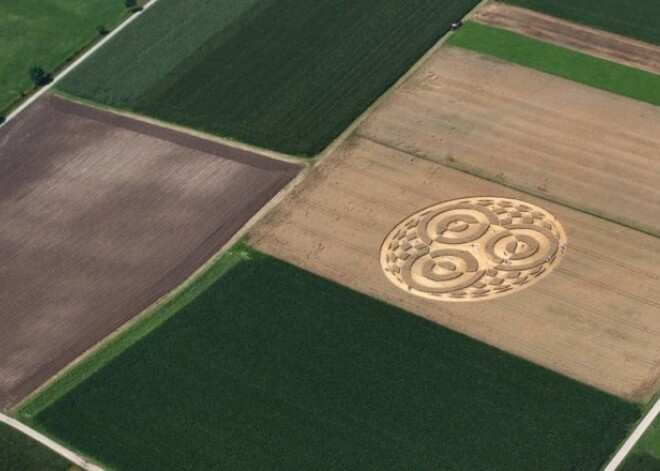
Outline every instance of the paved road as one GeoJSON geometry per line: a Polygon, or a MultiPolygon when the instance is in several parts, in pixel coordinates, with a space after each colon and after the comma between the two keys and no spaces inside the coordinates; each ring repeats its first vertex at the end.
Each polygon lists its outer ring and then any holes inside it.
{"type": "Polygon", "coordinates": [[[4,423],[42,444],[70,461],[85,470],[92,471],[103,471],[103,469],[87,460],[81,456],[71,451],[47,437],[10,417],[0,413],[0,422],[4,423]]]}
{"type": "Polygon", "coordinates": [[[606,467],[604,471],[614,471],[618,468],[647,429],[653,422],[660,413],[660,397],[638,425],[606,467]]]}

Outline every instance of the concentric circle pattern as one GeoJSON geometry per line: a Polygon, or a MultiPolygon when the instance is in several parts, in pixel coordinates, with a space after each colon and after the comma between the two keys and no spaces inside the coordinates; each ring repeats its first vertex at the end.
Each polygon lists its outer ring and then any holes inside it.
{"type": "Polygon", "coordinates": [[[448,201],[425,209],[409,217],[395,227],[385,240],[381,249],[381,264],[388,279],[401,288],[413,294],[433,299],[448,301],[467,301],[489,299],[507,294],[528,286],[545,276],[557,265],[566,248],[566,236],[561,224],[548,212],[532,204],[518,200],[498,197],[479,197],[448,201]]]}

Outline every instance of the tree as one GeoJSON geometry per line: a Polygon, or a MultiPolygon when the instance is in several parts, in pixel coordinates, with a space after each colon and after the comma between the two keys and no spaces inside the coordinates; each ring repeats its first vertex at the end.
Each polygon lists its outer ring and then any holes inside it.
{"type": "Polygon", "coordinates": [[[51,74],[46,72],[42,67],[32,67],[28,72],[30,77],[36,86],[39,87],[47,84],[52,82],[53,78],[51,74]]]}
{"type": "Polygon", "coordinates": [[[125,0],[125,4],[126,8],[131,9],[137,6],[137,4],[136,0],[125,0]]]}
{"type": "Polygon", "coordinates": [[[96,28],[99,34],[99,35],[103,36],[107,34],[108,34],[109,31],[107,29],[104,25],[100,25],[96,28]]]}

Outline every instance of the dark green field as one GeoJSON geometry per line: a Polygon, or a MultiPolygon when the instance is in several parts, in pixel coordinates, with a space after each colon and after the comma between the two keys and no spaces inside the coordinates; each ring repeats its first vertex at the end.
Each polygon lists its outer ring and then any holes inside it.
{"type": "Polygon", "coordinates": [[[0,1],[0,114],[20,97],[22,93],[27,92],[34,86],[27,72],[33,67],[41,67],[52,73],[69,57],[98,37],[97,26],[104,25],[109,29],[118,23],[126,14],[123,0],[18,0],[16,1],[0,1]]]}
{"type": "MultiPolygon", "coordinates": [[[[223,260],[218,274],[228,271],[177,313],[62,396],[62,389],[51,394],[48,389],[21,411],[23,418],[117,470],[210,469],[343,469],[580,470],[596,470],[607,458],[640,412],[635,406],[308,273],[280,261],[249,251],[245,260],[231,267],[223,260]]],[[[82,377],[73,370],[68,376],[82,377]]]]}
{"type": "Polygon", "coordinates": [[[10,427],[4,424],[0,423],[0,471],[59,471],[74,470],[78,469],[72,463],[52,452],[47,448],[36,442],[10,427]]]}
{"type": "Polygon", "coordinates": [[[57,86],[63,91],[119,108],[130,108],[162,80],[170,74],[187,58],[201,49],[209,40],[222,33],[230,32],[259,11],[256,6],[264,2],[260,0],[221,1],[195,0],[160,0],[124,29],[119,36],[114,39],[80,65],[57,86]]]}
{"type": "Polygon", "coordinates": [[[509,31],[468,21],[447,43],[489,55],[593,87],[656,105],[660,105],[660,76],[644,71],[571,50],[509,31]]]}
{"type": "Polygon", "coordinates": [[[567,20],[620,34],[648,42],[660,44],[660,1],[656,0],[505,0],[507,3],[531,9],[567,20]]]}
{"type": "Polygon", "coordinates": [[[186,22],[181,22],[181,15],[169,14],[167,6],[180,10],[184,8],[181,0],[160,0],[162,4],[155,7],[113,41],[112,46],[100,52],[60,85],[63,92],[221,135],[291,154],[309,156],[318,153],[336,137],[444,34],[452,23],[470,10],[479,0],[301,0],[271,0],[240,8],[229,2],[215,2],[216,6],[195,8],[199,0],[185,7],[186,22]],[[200,34],[195,33],[196,17],[231,18],[219,22],[216,35],[209,37],[207,29],[200,26],[200,34]],[[193,34],[185,40],[196,46],[197,52],[188,57],[180,52],[179,38],[184,30],[193,34]],[[140,71],[151,64],[161,71],[159,76],[147,72],[148,90],[138,84],[142,79],[140,71]],[[162,60],[167,62],[162,71],[158,63],[162,60]]]}

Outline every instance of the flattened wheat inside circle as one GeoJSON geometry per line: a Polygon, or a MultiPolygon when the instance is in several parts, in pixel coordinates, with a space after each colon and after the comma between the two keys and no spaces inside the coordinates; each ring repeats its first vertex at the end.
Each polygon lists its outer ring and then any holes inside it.
{"type": "Polygon", "coordinates": [[[531,285],[548,274],[557,265],[566,248],[566,235],[559,221],[547,211],[533,204],[514,199],[497,197],[477,197],[447,201],[419,211],[398,224],[386,238],[381,248],[380,261],[385,274],[392,283],[412,294],[432,299],[448,301],[465,301],[489,299],[511,293],[531,285]]]}

